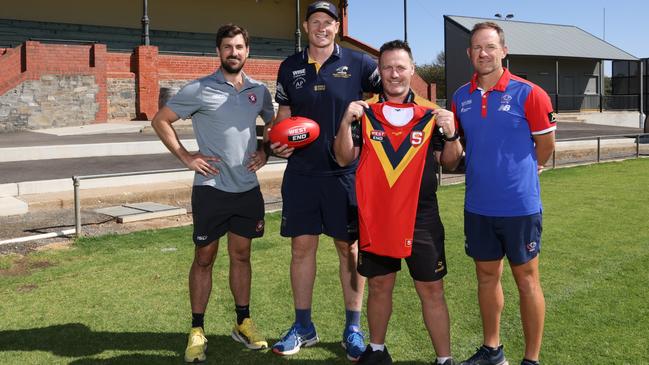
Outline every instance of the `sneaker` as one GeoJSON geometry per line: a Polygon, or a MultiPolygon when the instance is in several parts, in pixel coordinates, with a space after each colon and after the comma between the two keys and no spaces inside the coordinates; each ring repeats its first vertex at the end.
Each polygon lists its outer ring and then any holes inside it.
{"type": "Polygon", "coordinates": [[[359,331],[354,331],[347,328],[343,334],[343,339],[341,343],[342,347],[346,350],[346,356],[348,360],[353,361],[358,361],[358,360],[365,350],[366,348],[364,341],[364,334],[359,331]]]}
{"type": "Polygon", "coordinates": [[[504,355],[503,346],[504,345],[500,345],[495,352],[487,348],[484,345],[477,349],[476,353],[468,359],[460,363],[460,365],[509,365],[504,355]]]}
{"type": "Polygon", "coordinates": [[[205,352],[207,348],[207,340],[204,334],[204,330],[200,327],[195,327],[191,329],[189,336],[188,342],[184,357],[185,361],[189,363],[204,362],[206,358],[205,352]]]}
{"type": "Polygon", "coordinates": [[[235,324],[234,328],[232,329],[231,336],[235,341],[242,343],[249,349],[253,349],[256,350],[268,348],[267,342],[259,332],[254,324],[250,318],[245,318],[240,325],[235,324]]]}
{"type": "Polygon", "coordinates": [[[386,346],[383,351],[373,351],[371,346],[367,346],[365,350],[360,357],[357,363],[359,365],[392,365],[392,359],[388,351],[386,346]]]}
{"type": "Polygon", "coordinates": [[[280,341],[274,344],[271,350],[276,354],[284,356],[288,355],[292,355],[298,352],[302,346],[307,347],[315,345],[319,340],[315,327],[312,323],[309,328],[304,329],[299,325],[296,322],[283,336],[280,341]]]}

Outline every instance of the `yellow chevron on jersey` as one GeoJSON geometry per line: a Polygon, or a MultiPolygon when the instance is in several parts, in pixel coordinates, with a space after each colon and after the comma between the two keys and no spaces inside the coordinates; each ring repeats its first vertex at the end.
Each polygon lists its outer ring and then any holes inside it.
{"type": "Polygon", "coordinates": [[[364,123],[363,130],[368,140],[371,144],[381,165],[389,185],[391,188],[399,178],[404,170],[420,150],[422,146],[428,146],[427,142],[431,139],[434,122],[429,122],[434,117],[429,111],[410,129],[410,137],[405,137],[397,149],[395,150],[388,137],[382,138],[376,138],[376,136],[386,133],[380,120],[370,108],[366,112],[363,118],[364,123]],[[420,139],[413,143],[413,137],[415,132],[423,132],[419,137],[420,139]]]}

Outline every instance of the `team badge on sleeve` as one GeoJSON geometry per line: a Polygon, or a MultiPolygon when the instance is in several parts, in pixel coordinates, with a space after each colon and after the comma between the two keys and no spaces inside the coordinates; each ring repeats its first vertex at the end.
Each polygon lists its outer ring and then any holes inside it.
{"type": "Polygon", "coordinates": [[[551,124],[555,124],[557,120],[556,119],[556,114],[555,112],[551,112],[549,113],[548,114],[548,120],[551,124]]]}

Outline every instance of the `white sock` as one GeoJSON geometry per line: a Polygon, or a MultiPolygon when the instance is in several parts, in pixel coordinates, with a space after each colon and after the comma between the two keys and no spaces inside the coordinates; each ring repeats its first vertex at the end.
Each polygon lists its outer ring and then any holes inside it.
{"type": "Polygon", "coordinates": [[[444,364],[445,360],[446,362],[447,360],[453,358],[449,356],[450,357],[437,357],[437,364],[441,365],[444,364]]]}
{"type": "Polygon", "coordinates": [[[369,344],[373,351],[384,351],[385,347],[385,344],[379,344],[371,343],[369,344]]]}

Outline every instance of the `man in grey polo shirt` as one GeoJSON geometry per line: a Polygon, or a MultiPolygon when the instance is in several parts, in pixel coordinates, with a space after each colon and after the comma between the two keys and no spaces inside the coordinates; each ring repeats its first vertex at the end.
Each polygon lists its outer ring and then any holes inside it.
{"type": "Polygon", "coordinates": [[[256,130],[256,117],[260,116],[268,124],[274,115],[270,93],[264,84],[248,78],[242,70],[249,53],[249,42],[247,30],[229,23],[217,31],[217,50],[222,65],[215,73],[191,82],[182,88],[154,117],[152,125],[162,141],[173,154],[189,168],[196,172],[192,190],[195,254],[189,277],[189,289],[192,314],[192,324],[185,356],[187,362],[204,361],[207,342],[204,333],[204,315],[212,286],[212,270],[218,247],[219,238],[227,233],[230,262],[230,287],[234,298],[237,320],[231,335],[237,341],[252,349],[267,348],[267,343],[252,323],[249,310],[251,279],[250,253],[252,239],[264,235],[264,203],[255,172],[265,165],[268,156],[263,149],[257,149],[256,130]],[[172,125],[177,119],[191,117],[199,149],[197,153],[190,153],[181,144],[172,125]]]}

